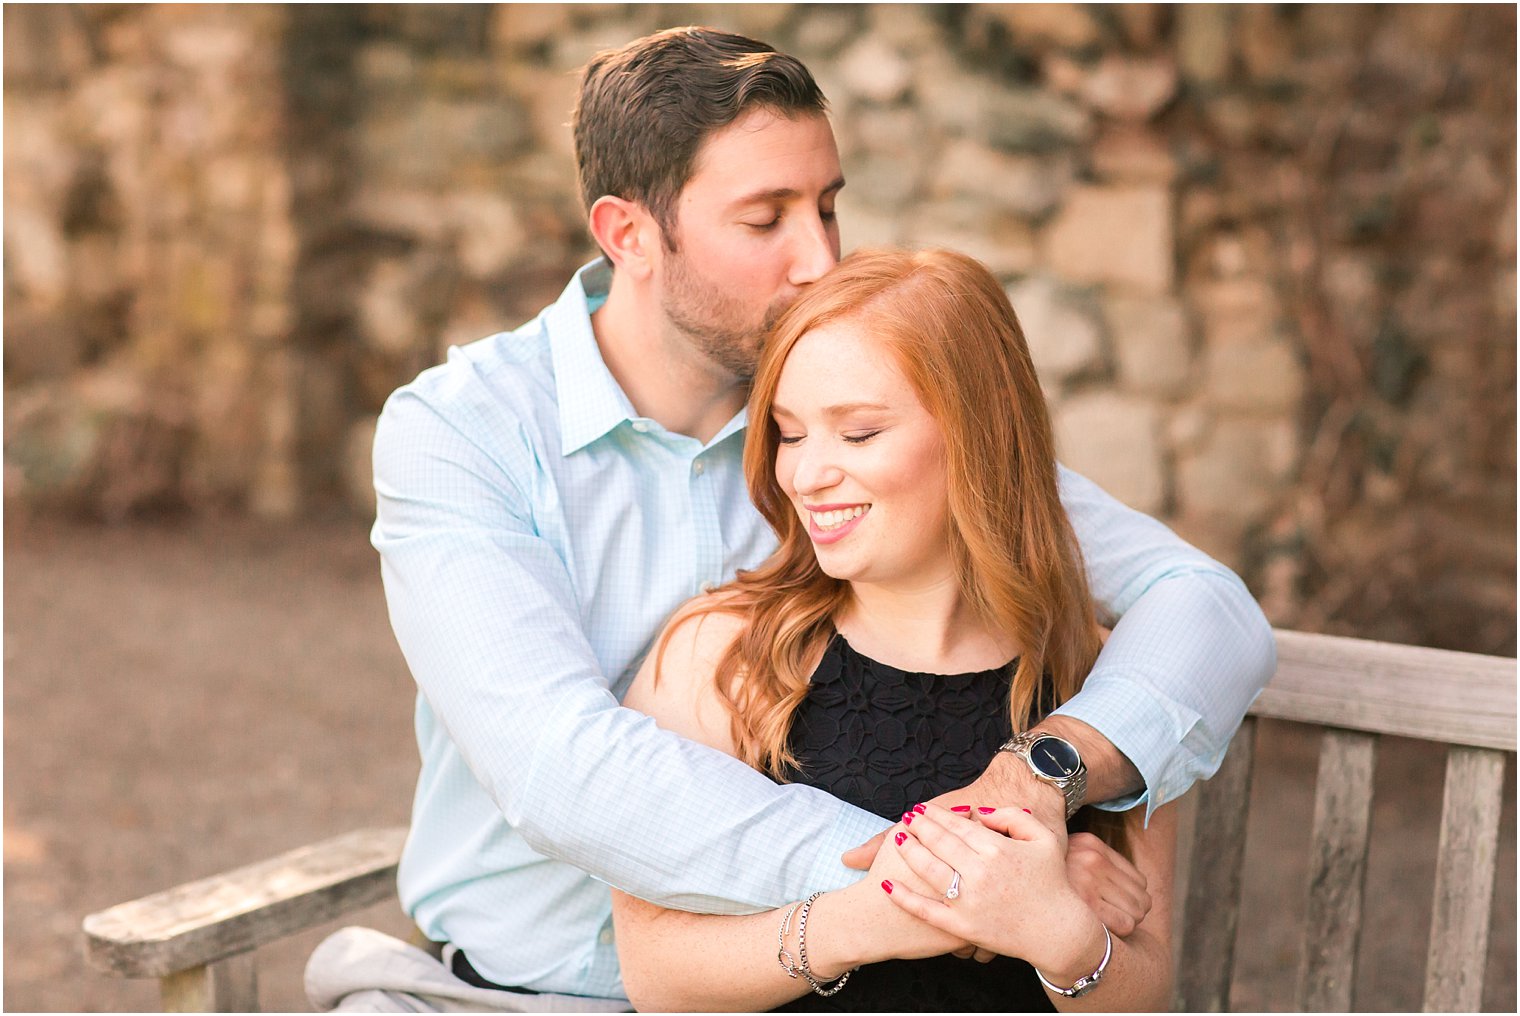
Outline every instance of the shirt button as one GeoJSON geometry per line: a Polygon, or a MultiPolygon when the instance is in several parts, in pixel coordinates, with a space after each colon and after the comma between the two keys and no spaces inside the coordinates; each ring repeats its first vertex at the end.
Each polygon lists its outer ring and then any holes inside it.
{"type": "Polygon", "coordinates": [[[717,583],[710,582],[703,582],[700,587],[701,591],[705,594],[709,594],[715,591],[717,587],[717,583]]]}
{"type": "Polygon", "coordinates": [[[614,934],[612,928],[606,928],[599,934],[599,941],[604,945],[612,945],[614,938],[614,934]]]}
{"type": "Polygon", "coordinates": [[[650,430],[648,422],[641,420],[632,423],[632,429],[639,433],[646,433],[650,430]]]}
{"type": "Polygon", "coordinates": [[[705,472],[705,464],[699,460],[693,464],[693,475],[700,476],[705,472]]]}

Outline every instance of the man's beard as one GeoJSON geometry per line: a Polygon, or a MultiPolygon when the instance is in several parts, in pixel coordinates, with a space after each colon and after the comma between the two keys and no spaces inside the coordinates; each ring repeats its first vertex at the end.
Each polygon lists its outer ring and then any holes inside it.
{"type": "Polygon", "coordinates": [[[753,381],[761,341],[786,309],[785,305],[771,304],[760,322],[747,321],[748,311],[741,302],[721,292],[709,281],[689,269],[683,254],[671,253],[666,260],[667,269],[662,309],[667,318],[692,340],[696,349],[743,384],[748,385],[753,381]]]}

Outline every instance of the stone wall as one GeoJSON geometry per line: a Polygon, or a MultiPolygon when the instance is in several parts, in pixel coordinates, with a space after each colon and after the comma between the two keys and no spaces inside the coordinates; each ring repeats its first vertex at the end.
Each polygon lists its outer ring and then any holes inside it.
{"type": "Polygon", "coordinates": [[[247,510],[283,518],[342,505],[368,512],[368,439],[385,394],[457,344],[521,322],[553,297],[591,252],[574,186],[568,119],[577,68],[596,50],[672,24],[708,22],[764,38],[806,60],[829,96],[849,184],[840,203],[846,249],[865,243],[948,244],[983,258],[1008,284],[1052,398],[1064,460],[1240,569],[1277,623],[1488,651],[1515,650],[1515,11],[1505,7],[918,5],[5,7],[6,501],[114,517],[169,506],[247,510]]]}
{"type": "Polygon", "coordinates": [[[284,15],[275,10],[172,7],[90,9],[59,6],[5,12],[5,362],[7,495],[90,508],[112,517],[143,507],[262,498],[281,511],[295,504],[296,479],[291,474],[296,402],[288,360],[291,279],[296,246],[279,98],[284,15]]]}

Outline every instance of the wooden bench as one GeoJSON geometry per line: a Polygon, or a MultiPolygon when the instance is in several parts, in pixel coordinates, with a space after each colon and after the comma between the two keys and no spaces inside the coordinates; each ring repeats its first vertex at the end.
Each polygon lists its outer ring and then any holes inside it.
{"type": "MultiPolygon", "coordinates": [[[[1480,1008],[1506,758],[1516,750],[1516,660],[1280,630],[1278,672],[1238,732],[1220,772],[1199,790],[1174,1004],[1181,1011],[1227,1011],[1241,892],[1247,813],[1258,716],[1323,726],[1311,839],[1308,911],[1298,972],[1297,1000],[1302,1011],[1350,1011],[1361,923],[1377,737],[1388,734],[1446,743],[1448,750],[1424,999],[1426,1011],[1472,1011],[1480,1008]]],[[[234,871],[177,887],[91,915],[83,923],[86,952],[92,965],[118,976],[159,978],[166,1011],[257,1011],[255,949],[394,895],[404,828],[360,830],[234,871]]]]}

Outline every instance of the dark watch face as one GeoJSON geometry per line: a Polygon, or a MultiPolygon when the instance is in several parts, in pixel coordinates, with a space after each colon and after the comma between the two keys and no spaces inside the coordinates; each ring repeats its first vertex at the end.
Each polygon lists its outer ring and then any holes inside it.
{"type": "Polygon", "coordinates": [[[1051,736],[1045,736],[1036,740],[1030,748],[1030,759],[1036,769],[1044,775],[1052,779],[1064,780],[1074,775],[1080,764],[1080,758],[1074,747],[1062,739],[1051,736]]]}

